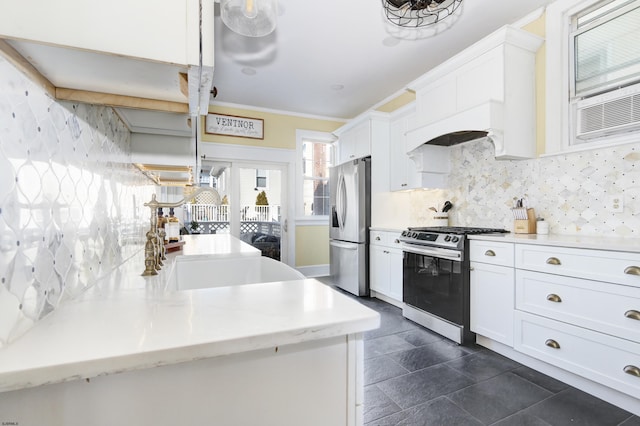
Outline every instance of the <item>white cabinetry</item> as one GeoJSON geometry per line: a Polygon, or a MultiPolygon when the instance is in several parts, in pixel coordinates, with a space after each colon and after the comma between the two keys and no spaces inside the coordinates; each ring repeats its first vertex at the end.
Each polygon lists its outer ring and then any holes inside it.
{"type": "Polygon", "coordinates": [[[335,131],[334,132],[338,139],[338,165],[351,160],[372,155],[372,146],[387,146],[389,136],[388,119],[388,115],[383,113],[370,112],[362,116],[358,117],[335,131]]]}
{"type": "Polygon", "coordinates": [[[516,283],[516,317],[514,346],[516,350],[627,394],[637,397],[640,393],[640,255],[634,253],[519,244],[515,244],[516,283]]]}
{"type": "Polygon", "coordinates": [[[87,2],[83,0],[60,0],[53,2],[44,2],[37,0],[22,0],[4,8],[0,18],[0,49],[15,63],[31,62],[35,69],[28,71],[54,98],[140,108],[161,109],[173,112],[189,112],[186,108],[188,100],[192,110],[208,108],[214,63],[214,3],[195,0],[138,0],[134,2],[126,0],[115,0],[107,2],[87,2]],[[134,100],[116,96],[130,96],[134,100]],[[185,93],[188,86],[189,100],[185,93]],[[180,73],[188,75],[188,81],[180,73]],[[203,95],[200,100],[199,89],[203,95]]]}
{"type": "Polygon", "coordinates": [[[470,260],[471,264],[470,287],[470,325],[471,331],[509,346],[513,346],[514,302],[514,244],[507,243],[471,240],[470,245],[470,260]]]}
{"type": "Polygon", "coordinates": [[[487,131],[495,146],[496,158],[532,158],[536,156],[535,91],[535,54],[543,41],[540,37],[513,27],[505,26],[424,75],[408,86],[416,92],[416,104],[417,118],[416,127],[408,135],[408,151],[436,137],[463,130],[487,131]]]}
{"type": "Polygon", "coordinates": [[[382,295],[385,300],[397,305],[402,302],[402,287],[403,255],[398,238],[400,232],[382,231],[372,231],[370,233],[370,289],[377,293],[375,295],[382,295]]]}
{"type": "Polygon", "coordinates": [[[415,110],[415,102],[393,114],[391,118],[388,158],[389,164],[389,190],[393,191],[413,189],[420,187],[420,180],[414,163],[407,154],[407,150],[406,135],[407,131],[415,126],[416,115],[415,110]]]}

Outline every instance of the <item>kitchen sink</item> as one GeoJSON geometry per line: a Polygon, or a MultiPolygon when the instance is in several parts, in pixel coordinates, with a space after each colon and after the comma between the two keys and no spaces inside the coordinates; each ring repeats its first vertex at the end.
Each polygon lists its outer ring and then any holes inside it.
{"type": "Polygon", "coordinates": [[[295,269],[283,263],[267,257],[250,256],[238,257],[194,256],[179,256],[175,260],[168,278],[167,287],[177,291],[250,284],[257,283],[305,279],[304,275],[295,269]]]}

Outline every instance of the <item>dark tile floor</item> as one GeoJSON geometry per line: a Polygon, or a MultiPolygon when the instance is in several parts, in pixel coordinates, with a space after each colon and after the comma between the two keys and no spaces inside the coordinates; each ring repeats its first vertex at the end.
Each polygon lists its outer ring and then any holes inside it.
{"type": "Polygon", "coordinates": [[[402,317],[400,309],[375,298],[356,298],[362,303],[381,313],[381,328],[365,333],[365,361],[364,365],[365,397],[364,419],[366,425],[440,426],[445,425],[554,426],[575,425],[586,426],[640,426],[639,417],[479,346],[460,346],[402,317]]]}

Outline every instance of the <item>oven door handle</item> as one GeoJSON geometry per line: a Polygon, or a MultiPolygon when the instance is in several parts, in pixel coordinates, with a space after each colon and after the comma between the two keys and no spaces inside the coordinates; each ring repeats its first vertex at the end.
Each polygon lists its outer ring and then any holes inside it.
{"type": "Polygon", "coordinates": [[[405,252],[412,253],[420,255],[429,256],[436,258],[441,258],[454,261],[462,261],[462,252],[460,251],[441,248],[435,247],[418,247],[414,245],[403,243],[402,246],[402,250],[405,252]]]}

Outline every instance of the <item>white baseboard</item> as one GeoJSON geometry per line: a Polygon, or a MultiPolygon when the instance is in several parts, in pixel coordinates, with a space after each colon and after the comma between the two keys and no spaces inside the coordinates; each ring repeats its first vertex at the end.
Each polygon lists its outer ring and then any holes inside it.
{"type": "Polygon", "coordinates": [[[316,277],[328,276],[330,273],[330,264],[325,264],[323,265],[316,265],[304,266],[296,267],[297,270],[307,277],[311,278],[316,277]]]}
{"type": "Polygon", "coordinates": [[[373,290],[370,290],[370,297],[376,298],[399,308],[403,308],[403,302],[395,299],[373,290]]]}

